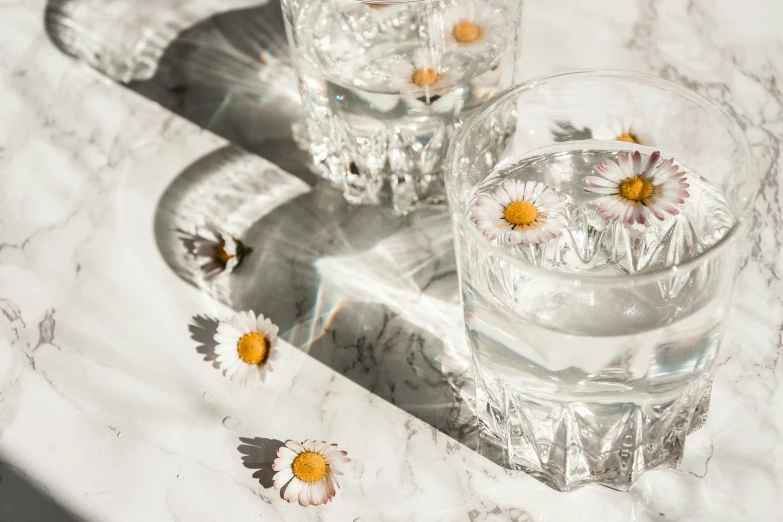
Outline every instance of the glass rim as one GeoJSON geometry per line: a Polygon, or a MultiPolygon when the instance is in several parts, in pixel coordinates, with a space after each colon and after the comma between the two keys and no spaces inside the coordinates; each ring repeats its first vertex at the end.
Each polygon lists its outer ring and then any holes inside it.
{"type": "Polygon", "coordinates": [[[574,78],[598,79],[602,78],[628,80],[655,86],[678,95],[706,110],[720,120],[739,146],[750,176],[757,176],[757,168],[750,144],[745,133],[734,118],[716,103],[702,95],[668,80],[644,73],[615,69],[586,69],[538,76],[512,86],[500,93],[481,107],[478,112],[466,121],[456,134],[448,153],[446,190],[453,221],[459,220],[473,237],[488,250],[507,262],[517,265],[524,265],[526,271],[534,274],[571,282],[581,282],[603,285],[639,283],[671,277],[679,273],[686,273],[705,263],[723,251],[732,239],[738,234],[751,210],[760,190],[756,189],[730,230],[706,251],[682,263],[640,274],[618,275],[609,276],[556,271],[528,263],[493,244],[480,232],[464,212],[457,212],[460,202],[457,186],[453,179],[457,164],[454,156],[474,127],[501,104],[534,88],[555,81],[574,78]]]}

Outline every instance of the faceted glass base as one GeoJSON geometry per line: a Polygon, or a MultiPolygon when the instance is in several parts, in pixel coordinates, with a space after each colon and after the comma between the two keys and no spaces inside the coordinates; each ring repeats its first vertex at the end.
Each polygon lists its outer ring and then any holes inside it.
{"type": "Polygon", "coordinates": [[[549,399],[534,398],[508,385],[497,386],[498,382],[490,382],[477,370],[477,407],[482,429],[494,438],[505,448],[507,461],[512,469],[524,471],[558,491],[571,491],[593,482],[618,490],[628,490],[645,471],[678,467],[682,459],[687,435],[703,426],[707,416],[713,375],[704,375],[694,381],[676,397],[666,400],[657,400],[653,397],[644,403],[583,401],[564,403],[549,399]]]}

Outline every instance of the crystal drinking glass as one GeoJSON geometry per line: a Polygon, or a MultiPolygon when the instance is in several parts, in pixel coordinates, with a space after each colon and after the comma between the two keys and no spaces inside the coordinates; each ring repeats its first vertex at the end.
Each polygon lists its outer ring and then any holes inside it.
{"type": "Polygon", "coordinates": [[[506,91],[479,111],[454,137],[446,181],[454,228],[465,322],[476,378],[478,416],[483,427],[507,449],[509,462],[562,491],[593,483],[626,490],[646,470],[678,466],[687,435],[705,422],[721,331],[743,247],[742,232],[761,182],[747,141],[740,127],[712,102],[682,87],[650,76],[615,71],[567,73],[533,80],[506,91]]]}
{"type": "Polygon", "coordinates": [[[354,203],[378,203],[391,205],[400,213],[407,213],[420,204],[445,202],[443,161],[454,132],[464,118],[486,100],[512,83],[519,28],[520,0],[385,0],[381,2],[352,0],[282,0],[282,5],[293,59],[299,76],[307,139],[315,170],[341,187],[347,199],[354,203]]]}

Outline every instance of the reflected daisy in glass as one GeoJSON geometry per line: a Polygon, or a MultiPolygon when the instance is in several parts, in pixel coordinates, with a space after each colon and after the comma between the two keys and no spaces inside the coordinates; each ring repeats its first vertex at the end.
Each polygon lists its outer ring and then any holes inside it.
{"type": "Polygon", "coordinates": [[[276,472],[273,478],[275,489],[281,489],[288,484],[282,496],[289,502],[298,501],[300,505],[304,506],[325,504],[334,498],[339,487],[336,475],[343,475],[342,466],[348,463],[352,459],[346,458],[347,452],[339,449],[336,444],[329,444],[323,441],[304,440],[301,444],[292,440],[287,440],[284,447],[277,450],[278,457],[274,462],[272,468],[276,472]]]}
{"type": "Polygon", "coordinates": [[[601,126],[593,128],[593,138],[598,139],[612,141],[617,141],[640,145],[653,146],[655,142],[652,135],[646,131],[642,119],[628,116],[616,118],[606,126],[601,126]]]}
{"type": "Polygon", "coordinates": [[[463,47],[474,46],[484,44],[490,35],[504,37],[505,19],[487,4],[464,0],[459,0],[446,7],[444,33],[448,42],[463,47]]]}
{"type": "Polygon", "coordinates": [[[471,219],[482,233],[491,240],[502,238],[514,247],[520,244],[528,246],[547,242],[561,235],[567,224],[566,215],[567,197],[543,183],[532,181],[525,182],[511,179],[505,181],[490,192],[480,195],[473,208],[471,219]]]}
{"type": "Polygon", "coordinates": [[[207,279],[232,272],[252,250],[240,241],[224,231],[210,224],[196,228],[192,252],[199,262],[201,271],[207,279]]]}
{"type": "Polygon", "coordinates": [[[402,58],[396,62],[392,68],[392,75],[391,82],[395,88],[399,90],[403,97],[417,98],[426,103],[433,103],[440,97],[441,93],[448,85],[448,75],[445,71],[441,57],[435,52],[428,48],[418,48],[414,53],[411,61],[402,58]]]}
{"type": "Polygon", "coordinates": [[[224,371],[226,376],[233,381],[250,386],[258,385],[264,382],[267,372],[273,370],[269,364],[280,356],[276,348],[278,327],[262,315],[256,316],[253,311],[237,312],[230,320],[219,323],[214,339],[218,344],[215,349],[219,368],[224,371]]]}
{"type": "Polygon", "coordinates": [[[636,224],[647,225],[651,218],[663,221],[667,215],[677,215],[680,211],[678,205],[682,205],[689,195],[686,175],[673,158],[660,162],[661,153],[657,151],[651,154],[647,162],[643,163],[642,155],[637,151],[632,153],[619,153],[617,163],[609,159],[593,168],[594,172],[598,176],[586,176],[585,181],[593,186],[584,187],[585,192],[603,195],[592,201],[605,220],[617,220],[626,227],[636,224]]]}

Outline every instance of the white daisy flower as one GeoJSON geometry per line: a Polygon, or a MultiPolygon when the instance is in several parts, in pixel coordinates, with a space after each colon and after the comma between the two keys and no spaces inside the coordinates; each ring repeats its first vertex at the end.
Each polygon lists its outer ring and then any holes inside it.
{"type": "Polygon", "coordinates": [[[278,327],[262,315],[256,316],[253,311],[236,313],[231,319],[219,324],[214,339],[218,344],[215,349],[217,356],[217,362],[221,370],[225,370],[225,375],[233,381],[252,386],[263,382],[267,372],[272,370],[268,363],[279,358],[279,352],[276,350],[278,327]]]}
{"type": "Polygon", "coordinates": [[[612,141],[619,141],[629,143],[649,146],[653,146],[655,142],[653,137],[650,133],[645,131],[645,125],[641,119],[628,116],[625,116],[620,118],[616,118],[608,125],[597,127],[593,129],[593,138],[612,141]]]}
{"type": "Polygon", "coordinates": [[[300,444],[291,440],[287,440],[284,447],[277,450],[278,457],[274,462],[272,468],[276,472],[273,478],[275,488],[279,489],[288,484],[283,497],[289,502],[297,501],[303,506],[326,504],[334,497],[339,486],[335,475],[343,475],[341,466],[350,462],[346,452],[339,449],[336,444],[329,444],[325,442],[306,440],[300,444]]]}
{"type": "Polygon", "coordinates": [[[489,36],[503,37],[505,28],[505,19],[501,14],[495,11],[482,2],[477,2],[458,0],[458,2],[448,7],[445,14],[444,32],[446,40],[453,44],[464,47],[484,44],[489,36]]]}
{"type": "Polygon", "coordinates": [[[528,246],[546,242],[561,235],[567,224],[566,213],[567,197],[543,183],[532,181],[525,182],[509,179],[498,186],[491,192],[480,195],[472,210],[472,220],[485,236],[493,240],[501,236],[515,248],[519,243],[528,246]]]}
{"type": "Polygon", "coordinates": [[[680,212],[678,206],[684,203],[684,198],[689,197],[686,175],[672,158],[659,163],[661,153],[657,151],[651,154],[647,163],[643,166],[641,153],[636,151],[632,153],[619,153],[617,163],[609,160],[594,167],[594,172],[599,176],[586,176],[585,181],[596,186],[584,187],[585,192],[604,195],[592,201],[606,221],[616,219],[625,226],[631,226],[635,224],[647,225],[650,216],[662,222],[667,214],[676,215],[680,212]]]}
{"type": "Polygon", "coordinates": [[[392,69],[392,85],[404,96],[417,98],[426,103],[432,103],[440,98],[448,84],[448,75],[441,56],[429,48],[418,48],[413,55],[412,62],[405,59],[397,60],[392,69]]]}
{"type": "Polygon", "coordinates": [[[252,250],[229,234],[212,225],[204,225],[196,229],[192,253],[200,262],[200,267],[206,278],[211,278],[219,275],[231,273],[252,250]]]}

